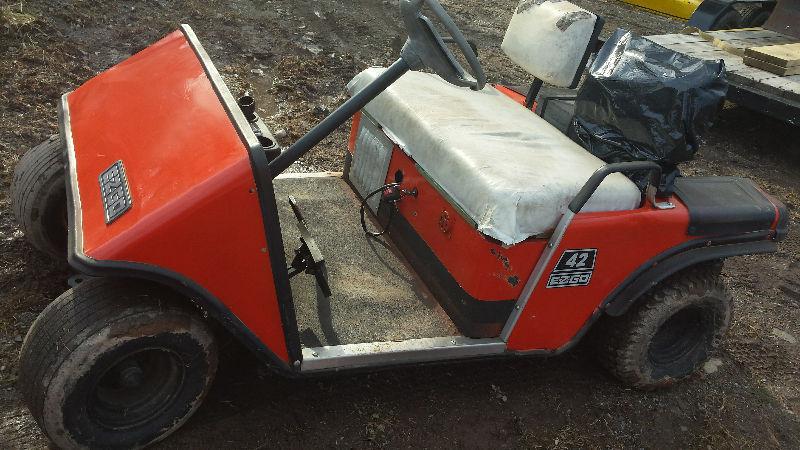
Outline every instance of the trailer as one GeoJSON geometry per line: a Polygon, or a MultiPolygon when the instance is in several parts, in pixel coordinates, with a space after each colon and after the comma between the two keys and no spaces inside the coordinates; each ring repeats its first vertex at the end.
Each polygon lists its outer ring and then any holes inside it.
{"type": "Polygon", "coordinates": [[[782,76],[745,64],[742,55],[745,49],[758,46],[800,43],[800,0],[781,0],[762,27],[736,29],[704,32],[702,25],[685,33],[648,36],[650,40],[673,50],[705,60],[724,60],[730,86],[727,100],[794,125],[800,124],[800,75],[782,76]]]}
{"type": "MultiPolygon", "coordinates": [[[[702,59],[711,60],[725,60],[729,84],[728,100],[739,105],[794,125],[800,124],[800,75],[780,76],[762,69],[746,65],[741,56],[722,49],[696,32],[689,34],[671,34],[648,36],[648,39],[673,50],[702,59]]],[[[715,31],[705,33],[725,44],[741,49],[758,46],[799,42],[798,39],[762,28],[715,31]]]]}

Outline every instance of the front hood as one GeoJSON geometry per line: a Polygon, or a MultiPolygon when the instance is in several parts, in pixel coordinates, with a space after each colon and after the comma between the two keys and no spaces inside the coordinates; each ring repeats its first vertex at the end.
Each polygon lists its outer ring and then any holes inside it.
{"type": "MultiPolygon", "coordinates": [[[[192,287],[192,297],[203,297],[212,308],[223,312],[223,323],[245,323],[244,335],[253,334],[284,361],[288,360],[276,285],[288,283],[279,228],[271,183],[265,154],[250,126],[191,29],[186,26],[96,77],[61,98],[61,131],[67,145],[67,186],[70,203],[70,264],[91,274],[168,279],[175,285],[192,287]]],[[[290,292],[280,296],[291,301],[290,292]]]]}

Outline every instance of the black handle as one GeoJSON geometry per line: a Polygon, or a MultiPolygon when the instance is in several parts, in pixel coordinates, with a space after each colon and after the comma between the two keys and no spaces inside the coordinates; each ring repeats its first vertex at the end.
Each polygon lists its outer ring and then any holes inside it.
{"type": "Polygon", "coordinates": [[[631,172],[649,170],[652,174],[651,183],[657,187],[660,182],[661,178],[662,169],[660,165],[651,161],[635,161],[633,162],[627,162],[607,164],[595,171],[576,196],[570,203],[568,207],[572,212],[577,214],[585,205],[606,177],[614,173],[623,172],[631,172]]]}

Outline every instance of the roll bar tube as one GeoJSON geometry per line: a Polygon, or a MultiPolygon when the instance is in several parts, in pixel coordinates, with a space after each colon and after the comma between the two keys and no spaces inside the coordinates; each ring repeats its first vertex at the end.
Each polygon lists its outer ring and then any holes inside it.
{"type": "Polygon", "coordinates": [[[521,292],[513,309],[501,332],[500,336],[503,341],[507,342],[533,293],[543,277],[550,262],[559,250],[559,246],[574,217],[585,205],[606,177],[614,173],[623,172],[650,171],[652,177],[647,192],[648,198],[656,208],[667,209],[673,206],[669,204],[660,206],[655,201],[655,196],[662,172],[661,166],[651,160],[608,164],[596,170],[573,199],[557,224],[533,270],[521,292]]]}
{"type": "Polygon", "coordinates": [[[660,165],[651,161],[636,161],[632,162],[627,162],[607,164],[596,170],[569,204],[568,206],[569,210],[576,214],[583,208],[606,177],[612,174],[620,172],[628,172],[649,171],[651,175],[650,185],[648,188],[648,197],[653,196],[649,199],[654,202],[654,196],[661,179],[662,169],[660,165]]]}
{"type": "Polygon", "coordinates": [[[389,67],[381,75],[344,103],[276,158],[269,163],[270,174],[274,178],[285,170],[354,115],[409,70],[411,66],[401,57],[389,67]]]}

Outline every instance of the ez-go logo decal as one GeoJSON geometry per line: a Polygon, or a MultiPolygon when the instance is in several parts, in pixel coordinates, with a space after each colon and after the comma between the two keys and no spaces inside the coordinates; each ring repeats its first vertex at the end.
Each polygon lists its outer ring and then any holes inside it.
{"type": "Polygon", "coordinates": [[[565,250],[549,277],[546,288],[557,288],[589,285],[595,265],[597,249],[580,249],[576,250],[565,250]]]}
{"type": "Polygon", "coordinates": [[[105,223],[109,224],[118,218],[133,206],[123,163],[120,159],[99,175],[99,180],[105,215],[105,223]]]}

